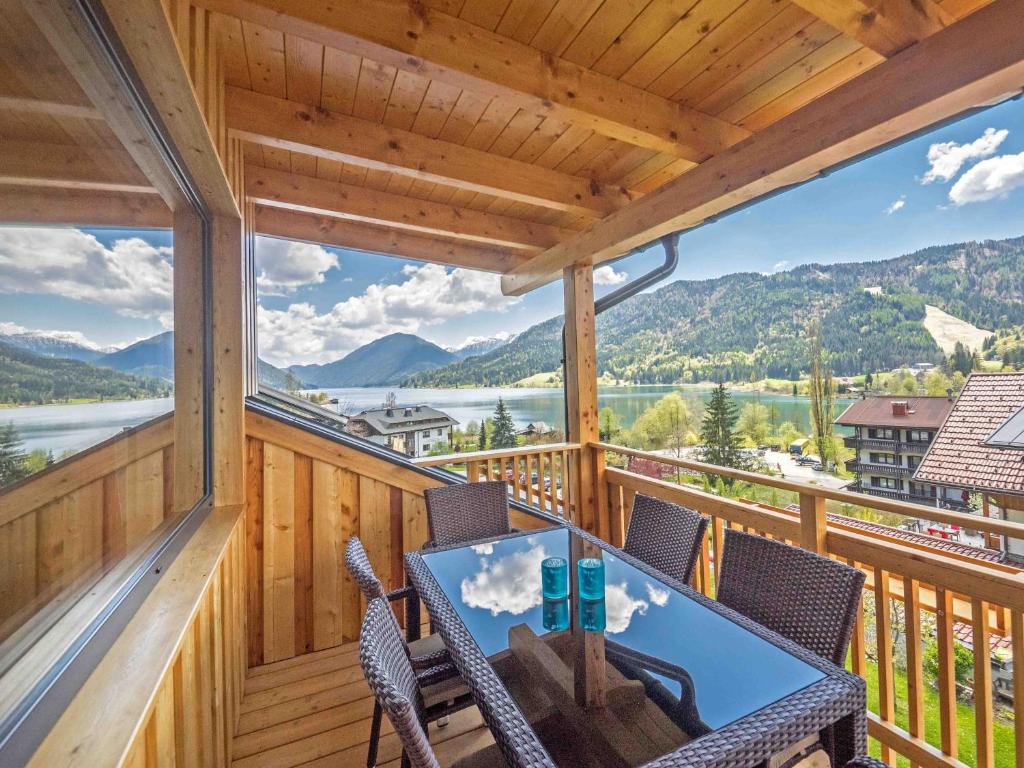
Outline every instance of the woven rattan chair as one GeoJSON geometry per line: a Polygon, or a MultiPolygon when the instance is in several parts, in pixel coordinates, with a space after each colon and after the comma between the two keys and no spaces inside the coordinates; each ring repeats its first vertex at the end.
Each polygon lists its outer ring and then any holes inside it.
{"type": "MultiPolygon", "coordinates": [[[[425,697],[437,719],[472,705],[472,698],[468,688],[454,667],[439,635],[431,634],[424,638],[419,638],[419,598],[411,585],[388,593],[374,571],[359,537],[352,536],[346,547],[346,565],[368,602],[381,601],[387,604],[403,598],[406,602],[406,624],[408,632],[408,641],[399,634],[404,650],[425,697]]],[[[382,713],[379,700],[375,705],[371,726],[367,765],[372,768],[376,763],[382,713]]]]}
{"type": "Polygon", "coordinates": [[[887,764],[874,758],[867,756],[859,756],[846,763],[845,768],[890,768],[887,764]]]}
{"type": "Polygon", "coordinates": [[[861,571],[806,550],[759,536],[726,529],[717,599],[738,612],[840,666],[844,661],[851,637],[865,577],[861,571]]]}
{"type": "MultiPolygon", "coordinates": [[[[415,672],[407,654],[401,631],[386,599],[378,597],[369,601],[360,636],[359,647],[360,662],[366,679],[378,705],[390,720],[403,746],[402,765],[409,768],[441,768],[427,737],[426,724],[450,712],[446,710],[440,711],[427,705],[422,690],[422,677],[415,672]]],[[[505,763],[497,747],[492,746],[461,759],[452,765],[460,768],[501,768],[505,763]]]]}
{"type": "Polygon", "coordinates": [[[624,551],[660,571],[684,583],[689,582],[706,534],[708,519],[690,509],[641,494],[636,494],[624,547],[624,551]]]}
{"type": "Polygon", "coordinates": [[[503,480],[494,481],[461,483],[426,489],[425,495],[430,535],[429,547],[439,547],[503,535],[510,533],[508,493],[507,485],[503,480]]]}

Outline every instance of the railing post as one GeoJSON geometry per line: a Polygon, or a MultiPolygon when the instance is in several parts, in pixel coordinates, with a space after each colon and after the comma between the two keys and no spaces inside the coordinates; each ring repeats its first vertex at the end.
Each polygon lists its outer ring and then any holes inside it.
{"type": "Polygon", "coordinates": [[[827,554],[826,539],[827,530],[826,499],[822,496],[801,492],[799,496],[801,536],[800,546],[809,550],[821,554],[827,554]]]}

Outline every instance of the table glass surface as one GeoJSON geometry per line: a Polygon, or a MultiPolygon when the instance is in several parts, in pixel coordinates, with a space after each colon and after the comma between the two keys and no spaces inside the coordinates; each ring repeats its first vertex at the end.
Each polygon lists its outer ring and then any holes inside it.
{"type": "MultiPolygon", "coordinates": [[[[602,549],[599,553],[605,564],[606,656],[614,668],[609,674],[641,681],[649,697],[692,739],[737,721],[824,678],[826,674],[615,556],[614,552],[602,549]]],[[[509,630],[523,624],[550,644],[558,634],[571,643],[569,632],[550,633],[542,626],[541,562],[548,557],[564,557],[572,563],[570,540],[575,535],[565,528],[553,528],[485,543],[423,554],[424,562],[484,654],[507,684],[502,664],[509,659],[509,630]]],[[[532,686],[506,686],[529,719],[524,698],[532,686]]]]}

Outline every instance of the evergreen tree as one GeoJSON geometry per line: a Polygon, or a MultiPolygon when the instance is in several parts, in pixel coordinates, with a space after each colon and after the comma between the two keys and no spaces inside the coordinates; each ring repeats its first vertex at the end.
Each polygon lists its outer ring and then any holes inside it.
{"type": "Polygon", "coordinates": [[[27,464],[27,456],[23,448],[22,440],[12,422],[0,429],[0,488],[21,479],[30,473],[27,464]]]}
{"type": "Polygon", "coordinates": [[[738,416],[738,410],[724,384],[720,383],[712,391],[710,399],[705,408],[701,431],[702,445],[698,453],[701,461],[712,464],[737,468],[746,468],[747,460],[740,447],[740,440],[734,431],[738,416]]]}
{"type": "Polygon", "coordinates": [[[833,419],[835,389],[831,370],[825,361],[820,322],[813,320],[808,330],[810,351],[810,412],[814,441],[823,464],[827,467],[837,458],[834,438],[833,419]]]}
{"type": "Polygon", "coordinates": [[[493,431],[491,438],[491,447],[495,449],[510,448],[515,447],[517,443],[513,421],[510,413],[502,398],[499,397],[498,403],[495,411],[493,431]]]}
{"type": "Polygon", "coordinates": [[[969,375],[975,367],[975,357],[967,347],[961,342],[957,340],[950,362],[952,370],[960,372],[965,376],[969,375]]]}
{"type": "Polygon", "coordinates": [[[487,446],[486,419],[481,419],[478,436],[478,450],[486,450],[487,446]]]}

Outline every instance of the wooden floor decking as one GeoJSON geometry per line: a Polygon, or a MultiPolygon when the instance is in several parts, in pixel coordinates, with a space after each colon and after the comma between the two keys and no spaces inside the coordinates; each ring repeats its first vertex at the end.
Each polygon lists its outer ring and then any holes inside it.
{"type": "MultiPolygon", "coordinates": [[[[348,644],[252,669],[248,673],[238,729],[233,741],[233,767],[238,768],[290,768],[294,766],[351,767],[365,766],[373,702],[359,665],[357,643],[348,644]]],[[[494,741],[475,707],[452,715],[445,728],[430,727],[430,735],[441,765],[448,765],[456,759],[485,747],[494,741]]],[[[398,768],[401,752],[399,742],[385,717],[377,765],[398,768]]]]}

